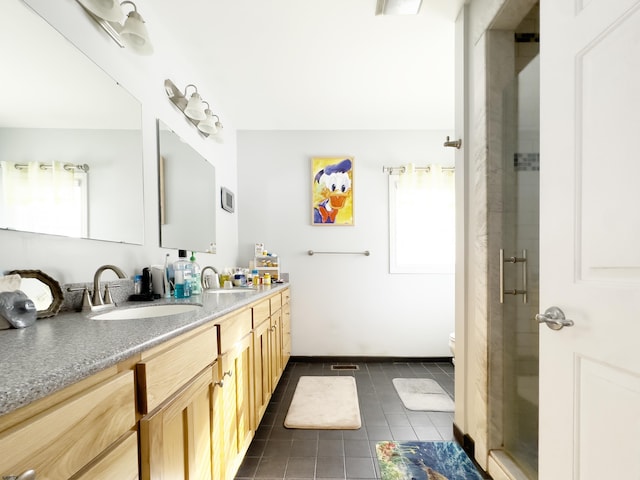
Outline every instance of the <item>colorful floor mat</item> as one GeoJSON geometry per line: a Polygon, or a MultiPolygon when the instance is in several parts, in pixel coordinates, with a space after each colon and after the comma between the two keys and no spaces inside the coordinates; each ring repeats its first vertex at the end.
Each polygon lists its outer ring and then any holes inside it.
{"type": "Polygon", "coordinates": [[[385,441],[376,443],[376,451],[381,473],[381,480],[482,480],[483,478],[462,448],[456,442],[423,442],[411,441],[407,442],[385,441]]]}

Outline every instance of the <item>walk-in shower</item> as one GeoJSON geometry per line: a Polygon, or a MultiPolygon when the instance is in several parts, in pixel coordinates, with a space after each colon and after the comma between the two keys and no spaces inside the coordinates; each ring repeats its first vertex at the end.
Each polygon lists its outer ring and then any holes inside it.
{"type": "Polygon", "coordinates": [[[494,32],[490,43],[493,59],[502,61],[501,70],[492,72],[494,83],[493,110],[496,122],[493,155],[489,154],[490,189],[488,201],[493,214],[490,218],[489,260],[491,281],[490,293],[490,361],[489,376],[490,446],[491,454],[506,471],[515,466],[528,478],[537,479],[538,450],[538,324],[534,316],[538,312],[539,270],[539,103],[538,8],[536,5],[512,32],[494,32]],[[507,50],[509,55],[500,55],[507,50]]]}

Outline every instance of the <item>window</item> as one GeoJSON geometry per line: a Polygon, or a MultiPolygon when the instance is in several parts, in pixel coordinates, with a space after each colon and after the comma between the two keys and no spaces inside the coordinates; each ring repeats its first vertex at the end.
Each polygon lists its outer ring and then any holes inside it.
{"type": "Polygon", "coordinates": [[[391,170],[389,177],[390,272],[391,273],[453,273],[455,265],[455,186],[453,169],[436,166],[414,168],[410,165],[404,168],[391,170]]]}
{"type": "Polygon", "coordinates": [[[56,162],[49,164],[42,164],[35,162],[20,164],[2,161],[0,165],[2,191],[0,201],[0,227],[22,231],[30,231],[83,238],[87,237],[88,223],[88,212],[87,173],[73,165],[56,162]]]}

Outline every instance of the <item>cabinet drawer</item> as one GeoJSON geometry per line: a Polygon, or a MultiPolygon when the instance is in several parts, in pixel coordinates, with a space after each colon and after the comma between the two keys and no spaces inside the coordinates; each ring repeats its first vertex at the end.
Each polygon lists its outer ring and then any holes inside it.
{"type": "Polygon", "coordinates": [[[100,457],[93,462],[78,475],[73,480],[138,480],[138,444],[136,431],[132,431],[118,443],[114,445],[100,457]]]}
{"type": "Polygon", "coordinates": [[[154,409],[179,389],[195,375],[201,371],[215,360],[217,356],[217,338],[216,325],[211,327],[187,338],[183,341],[173,345],[165,351],[161,351],[139,362],[136,366],[138,385],[138,399],[140,413],[145,414],[154,409]]]}
{"type": "Polygon", "coordinates": [[[291,290],[287,289],[282,292],[282,301],[283,305],[286,304],[288,304],[290,301],[290,291],[291,290]]]}
{"type": "Polygon", "coordinates": [[[240,313],[231,315],[220,322],[219,326],[219,353],[224,353],[232,348],[239,341],[245,336],[251,332],[252,326],[252,311],[248,309],[240,313]]]}
{"type": "Polygon", "coordinates": [[[30,469],[36,470],[37,478],[48,479],[66,479],[77,472],[128,431],[136,424],[135,411],[134,380],[132,371],[126,371],[78,394],[7,431],[0,435],[0,452],[11,452],[11,455],[0,455],[0,476],[16,475],[30,469]]]}
{"type": "Polygon", "coordinates": [[[280,309],[282,305],[282,298],[280,294],[279,293],[269,298],[270,304],[270,308],[271,314],[272,314],[280,309]]]}
{"type": "Polygon", "coordinates": [[[270,301],[267,299],[257,304],[252,307],[252,321],[253,321],[252,325],[254,328],[260,324],[268,318],[270,314],[270,301]]]}

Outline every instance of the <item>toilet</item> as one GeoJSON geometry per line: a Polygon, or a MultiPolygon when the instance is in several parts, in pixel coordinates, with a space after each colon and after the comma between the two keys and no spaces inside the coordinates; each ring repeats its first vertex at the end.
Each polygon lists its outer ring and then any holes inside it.
{"type": "Polygon", "coordinates": [[[455,366],[455,332],[452,332],[451,334],[450,332],[448,344],[452,355],[452,362],[455,366]]]}

